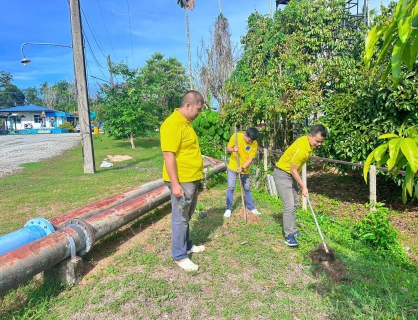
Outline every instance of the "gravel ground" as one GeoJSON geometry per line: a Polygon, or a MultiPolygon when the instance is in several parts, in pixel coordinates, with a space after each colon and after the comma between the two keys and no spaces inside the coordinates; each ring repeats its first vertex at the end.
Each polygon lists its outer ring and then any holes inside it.
{"type": "Polygon", "coordinates": [[[47,134],[25,135],[0,135],[0,177],[12,174],[22,169],[20,165],[24,163],[37,162],[60,154],[64,151],[76,147],[81,142],[80,133],[68,133],[66,134],[47,134]]]}

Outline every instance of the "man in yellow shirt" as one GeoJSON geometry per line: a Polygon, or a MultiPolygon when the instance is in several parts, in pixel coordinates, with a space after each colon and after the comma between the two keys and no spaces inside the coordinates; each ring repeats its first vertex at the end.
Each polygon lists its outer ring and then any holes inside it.
{"type": "Polygon", "coordinates": [[[237,133],[236,142],[235,141],[235,135],[232,135],[226,148],[227,152],[232,152],[228,166],[228,185],[226,199],[226,210],[223,217],[229,218],[231,216],[233,199],[237,175],[240,174],[245,194],[246,204],[248,208],[253,214],[260,215],[260,213],[254,207],[252,195],[250,188],[250,166],[257,153],[258,145],[256,140],[258,137],[258,130],[252,127],[247,129],[245,133],[241,132],[237,133]],[[239,156],[239,160],[240,168],[237,164],[237,151],[239,156]]]}
{"type": "Polygon", "coordinates": [[[164,121],[160,128],[161,144],[161,148],[164,158],[163,175],[163,179],[171,191],[172,213],[172,252],[173,258],[181,268],[187,271],[194,271],[198,270],[198,266],[189,259],[188,255],[192,253],[199,253],[205,250],[205,246],[195,246],[190,238],[189,221],[196,207],[200,182],[203,177],[203,161],[199,145],[198,138],[192,126],[192,121],[197,118],[203,107],[204,100],[201,94],[197,91],[191,90],[184,95],[178,108],[164,121]]]}
{"type": "Polygon", "coordinates": [[[296,224],[296,212],[298,205],[298,192],[300,187],[303,196],[308,196],[308,189],[304,184],[300,175],[303,166],[308,160],[314,149],[322,145],[328,134],[327,129],[322,125],[315,125],[311,127],[308,135],[299,138],[286,150],[277,163],[273,175],[274,180],[284,206],[283,215],[283,229],[285,237],[285,243],[289,246],[297,246],[299,245],[295,237],[300,237],[296,224]]]}

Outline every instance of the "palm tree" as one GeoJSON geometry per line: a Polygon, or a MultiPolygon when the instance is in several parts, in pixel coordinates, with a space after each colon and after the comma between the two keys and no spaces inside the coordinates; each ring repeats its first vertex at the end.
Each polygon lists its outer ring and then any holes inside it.
{"type": "Polygon", "coordinates": [[[194,0],[177,0],[177,3],[180,7],[185,9],[186,19],[186,28],[187,38],[188,58],[188,68],[190,85],[190,89],[192,89],[193,85],[192,78],[191,57],[190,46],[190,36],[189,27],[188,10],[193,10],[195,2],[194,0]]]}

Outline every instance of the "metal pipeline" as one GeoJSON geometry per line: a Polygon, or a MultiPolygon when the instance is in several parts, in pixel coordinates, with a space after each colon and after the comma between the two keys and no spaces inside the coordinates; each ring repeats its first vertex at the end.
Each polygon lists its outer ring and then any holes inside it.
{"type": "Polygon", "coordinates": [[[73,239],[77,250],[81,250],[85,244],[74,229],[66,228],[61,231],[52,233],[47,236],[16,249],[0,256],[0,296],[4,295],[8,290],[16,288],[20,284],[28,280],[37,274],[53,266],[71,255],[71,248],[67,234],[73,239]]]}
{"type": "MultiPolygon", "coordinates": [[[[21,246],[36,240],[64,227],[66,221],[76,218],[87,218],[101,212],[139,196],[164,185],[164,181],[160,179],[142,185],[129,190],[91,204],[89,204],[53,218],[48,221],[40,217],[30,220],[23,228],[9,234],[4,235],[0,237],[0,255],[8,252],[21,246]]],[[[205,179],[222,169],[223,163],[215,159],[203,155],[205,179]]]]}
{"type": "MultiPolygon", "coordinates": [[[[93,245],[94,241],[102,238],[153,209],[170,200],[170,190],[164,185],[153,190],[100,212],[83,220],[76,218],[72,218],[62,224],[64,228],[35,241],[18,248],[0,256],[0,296],[5,294],[9,290],[26,281],[40,272],[45,270],[71,256],[71,251],[75,250],[79,255],[89,251],[93,245]],[[70,248],[75,245],[75,249],[70,248]]],[[[222,162],[216,161],[210,168],[206,175],[207,177],[226,169],[226,165],[222,162]]]]}
{"type": "Polygon", "coordinates": [[[56,230],[60,229],[64,227],[64,223],[70,219],[77,218],[86,218],[105,210],[127,201],[164,185],[163,179],[159,179],[142,185],[129,190],[99,201],[76,209],[68,212],[60,216],[53,218],[49,220],[54,226],[56,230]]]}

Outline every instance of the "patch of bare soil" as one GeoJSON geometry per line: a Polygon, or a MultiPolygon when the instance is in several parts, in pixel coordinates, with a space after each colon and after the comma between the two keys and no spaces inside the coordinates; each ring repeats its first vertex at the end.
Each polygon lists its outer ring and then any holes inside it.
{"type": "MultiPolygon", "coordinates": [[[[256,215],[255,215],[250,211],[247,208],[246,210],[246,217],[247,221],[245,222],[252,223],[257,223],[260,221],[260,217],[256,215]]],[[[245,220],[244,209],[240,209],[234,216],[241,218],[244,220],[245,220]]]]}
{"type": "Polygon", "coordinates": [[[346,268],[344,264],[341,260],[336,259],[335,253],[333,249],[328,246],[326,250],[323,244],[320,244],[317,249],[312,252],[310,256],[311,259],[317,266],[315,274],[317,277],[323,270],[329,278],[336,282],[338,282],[342,279],[345,272],[346,268]]]}
{"type": "Polygon", "coordinates": [[[116,162],[120,162],[128,160],[133,159],[133,157],[126,155],[107,155],[105,161],[116,162]]]}

